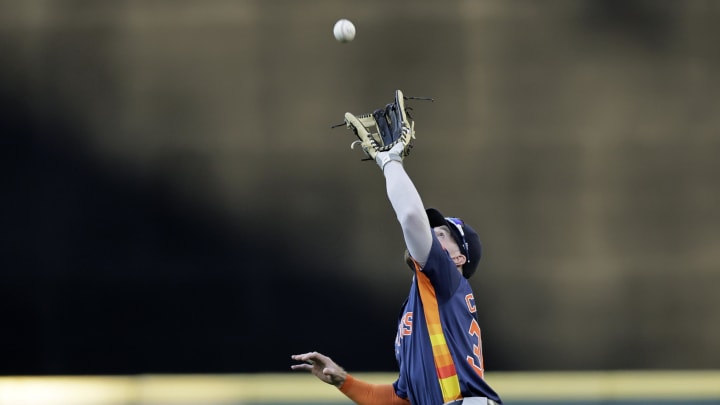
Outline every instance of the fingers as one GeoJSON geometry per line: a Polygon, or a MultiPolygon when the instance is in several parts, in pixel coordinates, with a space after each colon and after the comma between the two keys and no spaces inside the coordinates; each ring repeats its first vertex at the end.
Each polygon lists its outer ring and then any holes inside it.
{"type": "Polygon", "coordinates": [[[312,371],[313,366],[311,364],[303,363],[301,364],[297,364],[291,365],[291,369],[294,370],[308,371],[312,371]]]}
{"type": "Polygon", "coordinates": [[[309,353],[297,354],[291,356],[292,360],[301,361],[308,361],[313,359],[313,357],[318,353],[316,352],[307,352],[309,353]]]}
{"type": "Polygon", "coordinates": [[[323,368],[328,364],[329,358],[319,353],[315,352],[308,352],[308,353],[292,355],[291,358],[296,361],[303,362],[305,363],[292,365],[291,368],[293,370],[312,371],[314,366],[318,365],[323,368]]]}
{"type": "Polygon", "coordinates": [[[297,361],[304,361],[312,364],[315,362],[320,362],[325,363],[331,360],[326,356],[322,355],[321,353],[315,352],[308,352],[308,353],[292,355],[291,358],[297,361]]]}
{"type": "Polygon", "coordinates": [[[308,371],[312,372],[315,361],[311,358],[314,353],[310,351],[310,353],[291,355],[291,358],[296,361],[305,362],[303,363],[290,365],[292,370],[308,371]]]}

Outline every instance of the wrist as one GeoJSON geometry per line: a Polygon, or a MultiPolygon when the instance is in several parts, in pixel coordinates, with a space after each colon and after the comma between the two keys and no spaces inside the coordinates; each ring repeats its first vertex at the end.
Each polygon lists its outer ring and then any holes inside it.
{"type": "Polygon", "coordinates": [[[381,169],[383,172],[387,164],[394,161],[402,164],[402,158],[398,155],[390,153],[381,153],[376,156],[376,161],[378,165],[381,169]]]}
{"type": "Polygon", "coordinates": [[[346,390],[351,386],[354,379],[353,378],[350,374],[346,373],[343,374],[339,380],[335,385],[337,389],[344,392],[346,390]]]}

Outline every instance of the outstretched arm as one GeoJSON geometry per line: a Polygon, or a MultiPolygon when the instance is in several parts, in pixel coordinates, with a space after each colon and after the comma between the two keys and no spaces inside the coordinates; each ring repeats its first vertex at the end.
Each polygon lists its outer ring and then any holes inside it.
{"type": "Polygon", "coordinates": [[[381,166],[386,180],[387,194],[402,229],[407,248],[411,256],[423,267],[426,263],[432,244],[432,233],[423,203],[416,188],[406,172],[401,162],[396,160],[391,160],[381,166]]]}
{"type": "Polygon", "coordinates": [[[394,102],[389,103],[383,108],[377,109],[371,114],[356,116],[349,112],[345,114],[345,124],[350,127],[358,138],[351,146],[359,144],[367,156],[375,161],[384,173],[386,179],[387,193],[403,231],[404,237],[410,256],[423,267],[426,263],[432,246],[433,236],[422,202],[414,185],[405,172],[401,162],[408,154],[415,136],[414,122],[408,114],[404,103],[406,98],[400,90],[396,90],[394,102]]]}
{"type": "Polygon", "coordinates": [[[359,405],[410,405],[409,400],[400,398],[395,392],[392,384],[372,384],[356,379],[349,374],[328,357],[317,352],[303,353],[305,354],[292,355],[291,358],[302,363],[290,366],[294,370],[302,370],[310,372],[322,381],[335,386],[349,398],[359,405]]]}

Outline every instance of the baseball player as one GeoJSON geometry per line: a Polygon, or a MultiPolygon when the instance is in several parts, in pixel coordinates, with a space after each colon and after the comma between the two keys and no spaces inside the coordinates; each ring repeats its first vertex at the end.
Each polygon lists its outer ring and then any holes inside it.
{"type": "MultiPolygon", "coordinates": [[[[400,374],[395,382],[386,384],[371,384],[355,378],[325,355],[315,352],[292,355],[292,359],[300,363],[290,366],[294,370],[308,371],[324,382],[334,385],[350,399],[360,405],[487,405],[502,404],[500,397],[484,379],[484,371],[481,334],[474,295],[468,280],[477,269],[482,250],[478,234],[459,218],[446,217],[433,207],[426,210],[419,194],[401,163],[407,154],[407,142],[398,142],[389,150],[371,151],[371,155],[384,174],[387,194],[402,229],[407,248],[406,259],[414,274],[411,286],[399,320],[395,344],[395,352],[400,374]]],[[[405,117],[402,93],[398,90],[400,101],[387,105],[401,111],[398,121],[411,128],[405,117]]],[[[345,118],[358,134],[356,126],[361,124],[347,113],[345,118]]],[[[447,163],[443,163],[440,170],[452,173],[447,163]]]]}

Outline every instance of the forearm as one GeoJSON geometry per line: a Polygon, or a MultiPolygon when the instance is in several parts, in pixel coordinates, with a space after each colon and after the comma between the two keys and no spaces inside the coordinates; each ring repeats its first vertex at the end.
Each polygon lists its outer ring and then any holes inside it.
{"type": "Polygon", "coordinates": [[[393,161],[386,164],[383,171],[386,181],[387,194],[402,229],[407,248],[411,256],[422,266],[426,263],[432,243],[432,237],[429,223],[422,200],[416,188],[400,162],[393,161]]]}
{"type": "Polygon", "coordinates": [[[392,384],[371,384],[354,378],[348,374],[345,379],[345,381],[339,389],[344,394],[350,399],[359,405],[410,405],[409,401],[398,396],[395,392],[392,384]]]}

